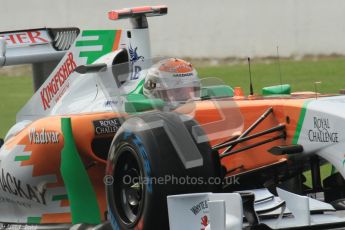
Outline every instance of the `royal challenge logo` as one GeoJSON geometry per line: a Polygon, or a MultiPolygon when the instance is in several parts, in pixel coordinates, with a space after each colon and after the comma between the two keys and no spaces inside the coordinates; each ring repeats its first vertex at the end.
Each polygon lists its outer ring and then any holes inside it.
{"type": "Polygon", "coordinates": [[[121,125],[120,120],[119,118],[110,118],[112,119],[107,119],[97,120],[93,121],[93,122],[95,133],[96,136],[105,135],[114,134],[117,132],[121,125]]]}

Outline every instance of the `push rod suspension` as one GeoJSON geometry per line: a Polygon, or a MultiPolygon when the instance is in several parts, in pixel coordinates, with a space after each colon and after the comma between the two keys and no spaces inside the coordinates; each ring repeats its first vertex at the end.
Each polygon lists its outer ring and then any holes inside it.
{"type": "Polygon", "coordinates": [[[272,142],[276,140],[285,138],[286,137],[286,133],[285,132],[275,137],[271,138],[268,139],[254,144],[250,145],[247,146],[233,151],[227,152],[224,153],[220,155],[220,159],[243,151],[263,145],[267,143],[272,142]]]}
{"type": "MultiPolygon", "coordinates": [[[[262,121],[266,119],[267,116],[273,112],[273,108],[271,107],[270,107],[248,128],[245,132],[238,137],[238,139],[240,139],[246,136],[259,125],[262,121]]],[[[224,153],[232,150],[236,145],[236,144],[232,145],[231,147],[231,145],[226,148],[223,152],[224,153]]]]}
{"type": "Polygon", "coordinates": [[[277,126],[263,131],[261,132],[256,133],[252,135],[244,137],[243,138],[234,140],[226,143],[222,145],[220,145],[213,149],[218,150],[220,149],[228,146],[232,146],[242,142],[250,140],[264,135],[278,131],[284,130],[285,129],[285,125],[283,124],[281,124],[277,126]]]}

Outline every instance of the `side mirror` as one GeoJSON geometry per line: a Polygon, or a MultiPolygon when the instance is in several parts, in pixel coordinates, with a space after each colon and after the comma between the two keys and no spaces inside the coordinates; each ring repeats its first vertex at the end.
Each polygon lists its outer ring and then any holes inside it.
{"type": "Polygon", "coordinates": [[[5,63],[6,46],[6,40],[2,37],[0,37],[0,67],[4,65],[5,63]]]}
{"type": "Polygon", "coordinates": [[[0,149],[4,143],[4,141],[1,137],[0,140],[0,149]]]}
{"type": "Polygon", "coordinates": [[[2,37],[0,37],[0,57],[4,57],[6,53],[6,40],[2,37]]]}
{"type": "Polygon", "coordinates": [[[108,67],[107,66],[105,63],[97,63],[99,64],[82,65],[81,65],[77,67],[76,67],[74,71],[81,74],[92,73],[98,72],[108,67]]]}

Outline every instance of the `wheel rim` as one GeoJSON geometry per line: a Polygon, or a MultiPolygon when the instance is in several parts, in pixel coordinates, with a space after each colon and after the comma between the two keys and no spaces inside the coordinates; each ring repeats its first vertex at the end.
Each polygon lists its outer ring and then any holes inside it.
{"type": "Polygon", "coordinates": [[[141,182],[141,178],[143,178],[143,171],[138,156],[133,148],[129,146],[124,146],[118,151],[116,163],[114,169],[114,182],[113,187],[115,204],[116,210],[123,223],[130,226],[134,226],[139,220],[141,215],[144,199],[144,186],[141,182]]]}

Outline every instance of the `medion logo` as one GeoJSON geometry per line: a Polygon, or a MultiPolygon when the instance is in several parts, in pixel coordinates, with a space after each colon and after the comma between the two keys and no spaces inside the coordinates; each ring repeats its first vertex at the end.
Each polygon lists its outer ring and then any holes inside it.
{"type": "Polygon", "coordinates": [[[35,128],[31,128],[29,132],[29,136],[28,137],[31,144],[52,144],[59,143],[59,133],[57,132],[47,132],[43,127],[41,131],[36,131],[36,129],[35,128]]]}
{"type": "Polygon", "coordinates": [[[68,84],[65,84],[66,81],[71,74],[77,66],[73,58],[73,54],[69,53],[67,57],[67,59],[64,63],[58,70],[55,75],[51,80],[40,92],[41,99],[44,110],[46,110],[51,107],[50,106],[52,99],[58,95],[58,97],[54,101],[58,101],[64,93],[68,86],[68,84]]]}

